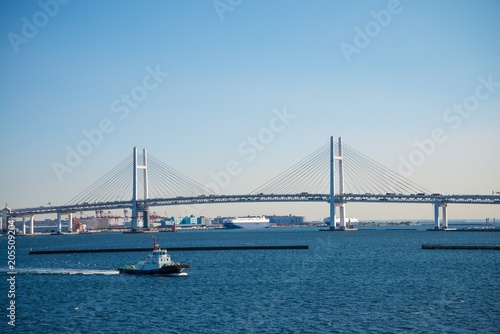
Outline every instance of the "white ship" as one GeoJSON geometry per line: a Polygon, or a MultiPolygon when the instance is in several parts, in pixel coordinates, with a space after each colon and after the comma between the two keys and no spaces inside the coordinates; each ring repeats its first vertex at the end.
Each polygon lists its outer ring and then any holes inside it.
{"type": "Polygon", "coordinates": [[[269,219],[264,216],[249,216],[247,217],[240,217],[228,219],[224,219],[224,227],[231,229],[252,229],[269,228],[269,219]]]}

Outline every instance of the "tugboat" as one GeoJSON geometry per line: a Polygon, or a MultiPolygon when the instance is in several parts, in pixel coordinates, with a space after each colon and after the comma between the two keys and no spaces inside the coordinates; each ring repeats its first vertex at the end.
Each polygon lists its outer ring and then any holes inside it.
{"type": "Polygon", "coordinates": [[[171,258],[166,249],[161,249],[159,245],[156,242],[156,237],[153,237],[153,241],[154,245],[152,253],[149,254],[146,261],[141,261],[134,265],[128,265],[118,268],[119,273],[142,275],[187,275],[187,273],[182,273],[184,269],[189,269],[190,265],[172,261],[171,258]]]}

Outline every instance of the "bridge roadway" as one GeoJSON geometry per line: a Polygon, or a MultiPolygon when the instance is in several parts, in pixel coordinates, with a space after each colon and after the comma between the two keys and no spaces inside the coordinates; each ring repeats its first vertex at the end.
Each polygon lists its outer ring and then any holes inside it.
{"type": "MultiPolygon", "coordinates": [[[[191,197],[157,198],[137,201],[139,210],[147,207],[180,205],[201,204],[234,203],[282,202],[329,202],[330,198],[330,194],[317,194],[302,193],[298,194],[257,194],[235,195],[203,195],[191,197]]],[[[370,194],[351,194],[335,195],[335,203],[361,202],[366,203],[424,203],[444,205],[447,204],[500,204],[500,196],[486,195],[467,195],[415,194],[410,195],[398,194],[370,194]]],[[[16,209],[12,209],[12,217],[24,217],[34,215],[57,213],[65,214],[85,211],[106,210],[123,209],[132,207],[132,200],[128,201],[103,202],[95,203],[87,203],[59,206],[43,206],[30,208],[16,209]]]]}

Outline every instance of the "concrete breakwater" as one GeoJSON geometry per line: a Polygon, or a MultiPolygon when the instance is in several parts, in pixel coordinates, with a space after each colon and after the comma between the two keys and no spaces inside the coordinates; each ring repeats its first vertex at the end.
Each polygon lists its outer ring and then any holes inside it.
{"type": "Polygon", "coordinates": [[[435,244],[422,244],[422,249],[426,249],[429,250],[433,249],[450,250],[500,250],[500,245],[457,245],[435,244]]]}
{"type": "MultiPolygon", "coordinates": [[[[309,249],[308,245],[262,245],[258,246],[208,246],[186,247],[167,247],[168,252],[175,251],[216,251],[239,250],[280,250],[303,249],[309,249]]],[[[153,248],[105,248],[101,249],[77,249],[43,250],[29,250],[29,255],[57,254],[86,253],[99,253],[122,252],[151,252],[153,248]]]]}

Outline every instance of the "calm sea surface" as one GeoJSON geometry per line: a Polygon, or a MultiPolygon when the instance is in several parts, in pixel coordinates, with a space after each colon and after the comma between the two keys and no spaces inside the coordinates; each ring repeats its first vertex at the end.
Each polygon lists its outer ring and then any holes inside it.
{"type": "MultiPolygon", "coordinates": [[[[480,244],[500,244],[500,233],[461,232],[430,232],[422,230],[389,230],[381,229],[341,233],[321,232],[316,229],[290,229],[193,231],[155,234],[161,247],[245,245],[310,245],[310,250],[223,251],[171,252],[174,260],[192,264],[187,277],[142,277],[117,274],[116,267],[142,260],[148,253],[118,253],[47,255],[28,255],[29,248],[42,249],[148,247],[152,245],[151,234],[110,234],[21,237],[16,237],[16,332],[23,333],[430,333],[500,333],[500,252],[481,250],[466,251],[422,250],[421,243],[480,244]]],[[[8,333],[13,329],[8,325],[7,238],[0,238],[1,259],[0,270],[1,333],[8,333]]]]}

